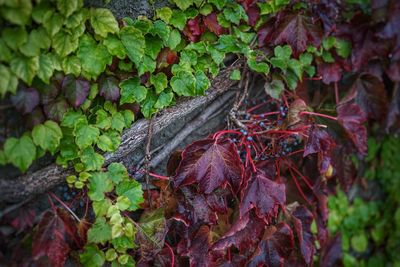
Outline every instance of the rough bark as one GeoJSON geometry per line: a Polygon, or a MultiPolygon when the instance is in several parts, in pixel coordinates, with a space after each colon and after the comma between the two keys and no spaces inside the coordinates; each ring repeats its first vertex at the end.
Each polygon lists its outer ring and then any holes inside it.
{"type": "MultiPolygon", "coordinates": [[[[47,191],[54,186],[59,184],[64,181],[66,176],[70,175],[74,172],[72,168],[65,169],[54,164],[52,164],[44,168],[12,179],[0,179],[0,202],[13,203],[20,202],[47,191]]],[[[176,105],[160,112],[154,120],[153,133],[156,134],[166,129],[169,125],[173,124],[182,119],[196,109],[211,102],[234,85],[236,83],[230,80],[229,76],[232,68],[237,68],[241,63],[237,62],[221,72],[213,82],[211,86],[207,91],[205,96],[190,98],[181,98],[176,105]]],[[[118,150],[114,153],[105,154],[105,165],[115,162],[124,162],[129,155],[142,145],[146,138],[148,126],[148,120],[143,119],[134,123],[131,128],[125,131],[122,136],[122,141],[118,150]]]]}

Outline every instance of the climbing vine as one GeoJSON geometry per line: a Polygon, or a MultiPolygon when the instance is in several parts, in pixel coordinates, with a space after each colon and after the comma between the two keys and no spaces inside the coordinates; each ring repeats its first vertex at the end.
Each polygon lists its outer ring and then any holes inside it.
{"type": "MultiPolygon", "coordinates": [[[[44,214],[33,237],[32,259],[40,261],[45,255],[53,266],[63,266],[71,250],[80,250],[79,260],[86,266],[101,266],[107,261],[113,266],[134,266],[137,259],[141,264],[174,266],[186,258],[191,266],[219,265],[226,261],[240,266],[279,263],[312,265],[315,255],[327,255],[328,240],[326,195],[329,190],[327,183],[335,177],[346,191],[354,179],[340,166],[344,159],[356,154],[361,160],[367,153],[367,120],[378,121],[385,117],[388,104],[387,93],[382,78],[398,83],[398,39],[393,27],[397,22],[393,13],[377,20],[375,28],[367,27],[369,15],[381,15],[362,2],[353,1],[347,5],[281,0],[268,1],[238,0],[171,0],[171,5],[156,10],[154,18],[127,18],[117,21],[108,9],[83,7],[83,0],[31,1],[7,1],[0,2],[3,27],[0,42],[0,95],[34,123],[23,132],[7,136],[0,154],[0,164],[12,164],[25,173],[36,159],[50,153],[58,165],[74,168],[75,173],[66,178],[69,187],[79,190],[86,203],[85,217],[81,220],[54,194],[50,195],[51,210],[44,214]],[[169,168],[169,177],[152,174],[161,181],[154,182],[159,189],[146,192],[148,198],[158,198],[161,190],[174,195],[175,209],[161,205],[158,209],[150,210],[140,183],[130,177],[123,164],[115,163],[105,166],[103,153],[116,151],[121,143],[121,133],[140,117],[150,118],[160,110],[174,104],[178,97],[203,95],[223,67],[227,54],[245,61],[245,68],[232,70],[230,79],[240,81],[245,93],[250,75],[257,75],[265,81],[266,100],[253,106],[236,104],[245,113],[232,112],[231,120],[238,128],[224,130],[189,146],[171,163],[176,168],[169,168]],[[377,45],[374,38],[388,40],[389,45],[377,45]],[[289,176],[295,190],[287,190],[288,183],[289,176]],[[288,198],[294,198],[298,203],[286,205],[288,198]],[[51,240],[47,234],[57,232],[57,238],[51,240]],[[381,62],[368,63],[378,57],[386,59],[381,62]],[[93,217],[86,216],[89,209],[94,211],[93,217]],[[309,90],[310,84],[323,88],[309,90]],[[66,209],[55,207],[54,200],[66,209]],[[312,162],[314,166],[307,166],[305,160],[312,162]],[[217,168],[211,160],[219,161],[217,168]]],[[[385,124],[387,132],[397,124],[395,110],[385,124]]],[[[399,6],[389,1],[386,8],[398,11],[399,6]]]]}

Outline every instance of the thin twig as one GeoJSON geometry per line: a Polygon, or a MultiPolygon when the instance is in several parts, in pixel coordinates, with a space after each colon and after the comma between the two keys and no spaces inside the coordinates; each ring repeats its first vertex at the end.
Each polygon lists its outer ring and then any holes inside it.
{"type": "Polygon", "coordinates": [[[150,119],[149,123],[147,135],[147,139],[145,149],[145,159],[144,163],[145,175],[145,181],[147,189],[147,196],[150,209],[152,208],[151,198],[150,189],[150,183],[149,181],[150,177],[148,173],[149,171],[151,156],[151,151],[150,153],[151,145],[151,140],[153,132],[153,124],[155,115],[150,119]]]}

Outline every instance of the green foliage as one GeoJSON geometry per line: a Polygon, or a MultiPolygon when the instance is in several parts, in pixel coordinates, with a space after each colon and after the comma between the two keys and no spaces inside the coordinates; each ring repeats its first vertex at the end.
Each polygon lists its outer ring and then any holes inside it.
{"type": "Polygon", "coordinates": [[[329,230],[333,233],[340,232],[342,237],[342,248],[344,252],[344,266],[397,266],[400,262],[400,256],[394,252],[399,247],[400,233],[400,198],[397,191],[400,185],[400,165],[398,164],[400,157],[397,151],[400,147],[400,139],[393,137],[387,137],[378,143],[375,139],[369,139],[368,144],[369,151],[366,159],[368,168],[364,176],[373,184],[376,195],[383,194],[385,198],[374,197],[372,200],[365,200],[357,198],[350,202],[342,191],[339,191],[337,195],[329,198],[328,205],[330,211],[328,225],[329,230]],[[366,259],[363,255],[367,253],[367,248],[371,248],[375,252],[366,259]],[[383,250],[377,249],[383,247],[383,250]]]}

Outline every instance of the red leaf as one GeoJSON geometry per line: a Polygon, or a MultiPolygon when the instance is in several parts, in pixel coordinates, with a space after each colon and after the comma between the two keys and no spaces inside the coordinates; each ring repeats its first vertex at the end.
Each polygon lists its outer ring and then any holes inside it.
{"type": "Polygon", "coordinates": [[[323,63],[318,64],[318,73],[321,77],[322,75],[322,80],[325,84],[329,84],[333,82],[337,82],[340,81],[341,77],[341,74],[342,70],[340,66],[337,62],[333,63],[327,63],[323,62],[323,63]]]}
{"type": "Polygon", "coordinates": [[[242,196],[242,200],[240,204],[240,215],[241,217],[254,207],[256,208],[256,214],[260,217],[265,217],[267,218],[276,217],[278,210],[279,205],[284,205],[286,200],[285,189],[285,185],[277,183],[266,177],[266,173],[259,170],[258,172],[253,174],[253,176],[249,182],[242,196]]]}
{"type": "Polygon", "coordinates": [[[258,6],[256,5],[252,5],[254,6],[249,7],[246,11],[247,14],[249,19],[248,21],[249,25],[254,27],[259,19],[260,17],[260,10],[258,6]]]}
{"type": "Polygon", "coordinates": [[[33,226],[36,215],[34,210],[23,207],[18,209],[18,213],[16,217],[11,221],[11,224],[13,228],[19,231],[22,231],[33,226]]]}
{"type": "Polygon", "coordinates": [[[358,105],[354,104],[342,104],[337,107],[338,119],[339,122],[346,131],[347,134],[353,142],[361,155],[366,155],[367,151],[367,130],[363,124],[366,120],[365,114],[358,105]]]}
{"type": "Polygon", "coordinates": [[[254,248],[261,238],[261,236],[264,231],[265,224],[264,221],[257,217],[254,213],[250,212],[236,221],[234,225],[218,240],[214,242],[211,248],[214,251],[224,251],[232,246],[234,246],[239,249],[240,253],[244,251],[249,252],[249,249],[254,248]]]}
{"type": "Polygon", "coordinates": [[[373,75],[369,74],[362,74],[356,78],[348,94],[344,98],[340,103],[347,103],[353,101],[359,106],[368,117],[377,120],[382,120],[385,116],[387,112],[388,100],[386,91],[384,83],[377,77],[373,75]]]}
{"type": "Polygon", "coordinates": [[[189,188],[182,188],[181,190],[182,194],[179,198],[177,213],[174,217],[174,219],[184,222],[187,225],[192,225],[200,223],[215,224],[218,218],[215,210],[212,210],[208,204],[206,198],[202,195],[196,194],[189,188]]]}
{"type": "Polygon", "coordinates": [[[168,48],[163,48],[158,55],[156,60],[157,64],[157,68],[158,70],[166,68],[173,64],[178,62],[178,59],[177,52],[173,51],[172,50],[168,48]]]}
{"type": "Polygon", "coordinates": [[[305,157],[310,154],[329,151],[335,147],[335,143],[331,136],[324,130],[317,127],[312,127],[309,132],[309,136],[306,142],[305,148],[304,150],[303,157],[305,157]]]}
{"type": "Polygon", "coordinates": [[[190,261],[190,265],[191,267],[200,266],[208,266],[208,256],[207,256],[210,244],[211,237],[210,234],[210,230],[208,226],[204,225],[199,228],[199,229],[191,238],[191,244],[186,254],[183,254],[189,256],[190,261]]]}
{"type": "Polygon", "coordinates": [[[311,265],[315,251],[314,244],[314,238],[311,232],[311,226],[313,219],[313,215],[308,209],[303,206],[298,206],[292,213],[292,218],[294,226],[295,231],[299,242],[301,255],[307,265],[307,266],[311,265]]]}
{"type": "Polygon", "coordinates": [[[199,41],[202,34],[204,33],[205,29],[203,24],[201,20],[201,16],[198,16],[194,18],[189,20],[188,21],[184,29],[183,28],[183,33],[191,42],[195,42],[199,41]]]}
{"type": "Polygon", "coordinates": [[[212,32],[218,36],[226,32],[228,30],[219,25],[219,24],[217,20],[217,14],[214,12],[210,14],[203,18],[204,23],[210,32],[212,32]]]}
{"type": "Polygon", "coordinates": [[[199,183],[199,187],[200,191],[209,194],[219,187],[225,187],[227,183],[235,193],[237,192],[241,184],[244,171],[244,169],[239,157],[236,146],[228,140],[217,141],[212,139],[207,139],[195,142],[187,147],[185,149],[182,153],[182,160],[177,170],[177,174],[174,180],[174,187],[176,188],[195,183],[199,183]]]}
{"type": "Polygon", "coordinates": [[[300,13],[283,13],[279,14],[274,26],[266,35],[264,40],[265,44],[279,45],[288,43],[292,48],[294,52],[294,55],[298,55],[306,50],[307,46],[311,44],[316,47],[319,47],[321,43],[322,33],[321,27],[319,21],[313,21],[311,17],[300,13]]]}
{"type": "Polygon", "coordinates": [[[89,82],[81,78],[76,78],[72,75],[66,75],[62,83],[62,89],[64,92],[66,98],[71,105],[76,108],[80,107],[85,101],[89,93],[90,87],[90,86],[89,82]]]}
{"type": "Polygon", "coordinates": [[[27,114],[33,111],[36,106],[39,105],[39,94],[37,90],[33,88],[20,88],[17,92],[17,94],[12,96],[11,97],[11,101],[18,111],[24,114],[27,114]]]}
{"type": "Polygon", "coordinates": [[[394,88],[392,100],[391,102],[385,124],[385,129],[388,133],[389,132],[393,131],[398,133],[400,130],[400,89],[399,87],[400,83],[396,83],[394,88]]]}
{"type": "Polygon", "coordinates": [[[337,235],[329,240],[322,253],[322,256],[320,262],[320,266],[326,267],[330,267],[341,266],[342,260],[342,244],[341,237],[338,233],[337,235]]]}
{"type": "Polygon", "coordinates": [[[267,231],[268,235],[266,239],[260,242],[257,255],[254,256],[246,266],[252,267],[263,266],[276,267],[283,266],[285,259],[289,257],[293,250],[294,246],[294,238],[293,233],[290,227],[286,223],[281,222],[275,226],[270,227],[267,231]]]}
{"type": "Polygon", "coordinates": [[[44,214],[33,237],[32,254],[35,260],[37,260],[46,255],[52,266],[63,266],[69,253],[71,244],[71,240],[75,239],[75,235],[77,234],[75,222],[73,220],[64,210],[58,208],[56,212],[48,211],[44,214]]]}

